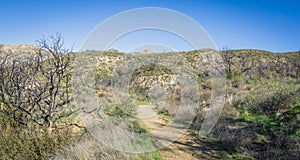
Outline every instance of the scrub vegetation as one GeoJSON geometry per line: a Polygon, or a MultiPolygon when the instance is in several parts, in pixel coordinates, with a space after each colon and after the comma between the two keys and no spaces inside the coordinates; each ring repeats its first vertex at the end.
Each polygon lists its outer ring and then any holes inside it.
{"type": "MultiPolygon", "coordinates": [[[[209,71],[202,53],[208,53],[212,50],[204,50],[170,53],[154,53],[140,54],[136,53],[131,55],[114,50],[102,51],[85,51],[97,55],[97,64],[95,70],[95,83],[94,87],[95,95],[101,99],[105,99],[106,103],[101,105],[102,112],[108,120],[123,129],[137,133],[147,133],[147,126],[143,126],[137,116],[137,105],[155,105],[159,108],[161,100],[165,102],[164,107],[159,112],[167,121],[171,121],[176,111],[176,105],[180,104],[181,98],[181,88],[174,69],[186,73],[191,72],[179,67],[181,62],[172,66],[151,64],[135,69],[130,80],[128,104],[118,104],[114,98],[111,77],[119,72],[115,68],[126,56],[141,61],[150,57],[159,58],[165,56],[174,57],[178,56],[183,57],[185,61],[192,69],[197,83],[194,87],[199,88],[199,105],[196,110],[196,116],[189,128],[189,135],[193,140],[193,144],[198,144],[191,155],[196,159],[299,159],[300,153],[300,52],[278,53],[252,49],[238,50],[224,49],[218,53],[222,59],[226,74],[226,102],[222,113],[216,125],[208,136],[199,138],[197,135],[204,118],[204,110],[209,109],[212,84],[209,71]],[[164,91],[161,95],[152,94],[164,91]]],[[[60,35],[38,40],[38,46],[29,54],[16,54],[12,51],[6,50],[1,50],[5,45],[0,45],[0,154],[0,159],[111,159],[160,160],[165,158],[160,150],[147,153],[127,153],[115,150],[96,140],[81,121],[78,115],[86,111],[72,103],[74,99],[72,84],[73,65],[76,53],[64,48],[64,42],[60,35]]],[[[189,142],[182,142],[187,146],[189,142]]]]}

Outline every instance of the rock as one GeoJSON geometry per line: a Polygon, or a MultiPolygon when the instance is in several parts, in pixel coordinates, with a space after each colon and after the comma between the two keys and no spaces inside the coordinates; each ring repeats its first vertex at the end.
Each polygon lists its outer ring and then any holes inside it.
{"type": "Polygon", "coordinates": [[[142,54],[153,54],[154,52],[150,50],[144,50],[144,51],[140,53],[142,54]]]}
{"type": "Polygon", "coordinates": [[[114,53],[118,53],[119,51],[115,49],[110,49],[108,50],[107,51],[107,52],[114,53]]]}

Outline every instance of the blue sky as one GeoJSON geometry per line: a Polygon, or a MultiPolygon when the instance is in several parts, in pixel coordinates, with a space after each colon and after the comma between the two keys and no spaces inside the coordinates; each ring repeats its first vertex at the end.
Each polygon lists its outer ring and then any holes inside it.
{"type": "MultiPolygon", "coordinates": [[[[183,1],[177,0],[131,0],[123,1],[75,0],[54,0],[50,1],[36,0],[0,0],[1,4],[0,15],[1,20],[0,31],[0,44],[35,44],[35,40],[39,37],[53,35],[60,32],[65,38],[66,46],[69,47],[73,44],[75,50],[79,49],[86,37],[97,25],[115,14],[131,9],[143,7],[162,7],[178,11],[196,20],[211,36],[218,48],[227,47],[233,49],[250,48],[268,50],[277,52],[292,51],[300,51],[300,2],[296,0],[216,0],[183,1]]],[[[119,50],[127,50],[120,46],[119,50]]],[[[186,49],[184,43],[181,49],[186,49]]]]}

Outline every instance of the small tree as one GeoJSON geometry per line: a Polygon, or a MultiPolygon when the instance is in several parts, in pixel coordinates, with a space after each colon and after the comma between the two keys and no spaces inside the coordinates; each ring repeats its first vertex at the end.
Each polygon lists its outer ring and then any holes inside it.
{"type": "Polygon", "coordinates": [[[13,56],[13,53],[1,53],[0,64],[0,101],[3,106],[0,111],[5,115],[12,119],[20,124],[25,125],[29,124],[29,121],[33,121],[36,123],[38,123],[34,117],[35,106],[31,95],[33,91],[31,88],[32,85],[35,80],[34,79],[37,73],[37,68],[34,63],[37,59],[37,57],[30,57],[32,56],[26,58],[13,56]]]}
{"type": "Polygon", "coordinates": [[[50,135],[56,122],[63,117],[66,117],[74,113],[79,110],[73,110],[68,104],[72,101],[71,90],[71,55],[70,50],[63,49],[64,41],[60,35],[50,37],[49,39],[42,38],[37,41],[39,48],[33,55],[19,56],[15,56],[12,54],[2,53],[0,63],[0,102],[5,107],[0,109],[2,113],[22,125],[29,126],[36,124],[47,129],[50,135]]]}
{"type": "Polygon", "coordinates": [[[234,63],[233,59],[234,57],[234,51],[232,50],[227,49],[229,48],[223,48],[221,52],[221,55],[223,59],[225,66],[226,67],[225,70],[228,76],[231,77],[232,75],[232,67],[234,63]]]}
{"type": "Polygon", "coordinates": [[[250,70],[252,70],[255,66],[255,60],[252,56],[251,58],[251,50],[246,50],[245,53],[243,53],[239,54],[239,63],[240,73],[245,75],[246,76],[250,76],[251,79],[250,70]]]}

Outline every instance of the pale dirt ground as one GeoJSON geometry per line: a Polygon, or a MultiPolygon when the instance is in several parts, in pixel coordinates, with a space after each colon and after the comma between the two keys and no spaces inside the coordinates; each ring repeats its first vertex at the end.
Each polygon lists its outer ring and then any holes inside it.
{"type": "Polygon", "coordinates": [[[200,148],[199,144],[195,142],[194,137],[190,135],[188,131],[185,131],[174,124],[170,123],[168,118],[158,114],[154,109],[156,107],[153,105],[139,105],[138,108],[138,117],[141,121],[144,126],[150,134],[154,137],[158,137],[153,139],[160,139],[156,140],[159,147],[160,147],[159,152],[164,160],[192,160],[199,159],[193,155],[200,153],[199,148],[200,148]]]}

